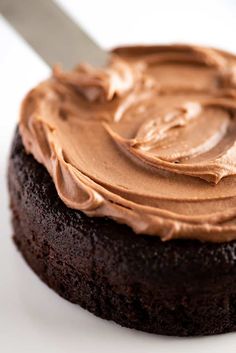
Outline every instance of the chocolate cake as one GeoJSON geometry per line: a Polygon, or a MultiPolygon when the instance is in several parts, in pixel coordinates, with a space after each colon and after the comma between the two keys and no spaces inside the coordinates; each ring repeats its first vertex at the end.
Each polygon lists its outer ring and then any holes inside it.
{"type": "Polygon", "coordinates": [[[111,53],[111,60],[106,69],[96,69],[84,64],[67,73],[55,67],[52,77],[29,92],[23,103],[19,125],[14,138],[9,165],[9,185],[15,243],[32,269],[52,288],[63,297],[101,317],[131,328],[161,334],[182,336],[215,334],[236,330],[236,286],[234,282],[236,271],[236,99],[236,56],[214,49],[183,45],[118,48],[111,53]]]}

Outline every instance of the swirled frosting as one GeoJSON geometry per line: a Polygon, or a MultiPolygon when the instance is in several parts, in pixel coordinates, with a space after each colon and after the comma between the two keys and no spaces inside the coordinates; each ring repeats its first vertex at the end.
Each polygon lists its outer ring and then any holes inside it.
{"type": "Polygon", "coordinates": [[[236,57],[231,54],[214,49],[183,45],[127,47],[119,48],[112,52],[109,64],[103,69],[97,69],[87,65],[81,65],[70,72],[63,72],[59,67],[55,68],[52,77],[29,92],[23,103],[19,125],[22,138],[26,151],[34,156],[36,160],[44,165],[53,179],[59,196],[68,207],[80,210],[90,216],[107,216],[119,222],[129,225],[135,232],[157,236],[164,240],[179,238],[198,239],[202,241],[223,242],[236,239],[236,57]]]}

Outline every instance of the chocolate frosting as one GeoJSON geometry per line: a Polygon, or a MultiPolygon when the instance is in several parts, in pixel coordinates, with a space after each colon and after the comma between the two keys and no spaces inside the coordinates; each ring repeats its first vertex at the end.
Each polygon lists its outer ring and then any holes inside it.
{"type": "Polygon", "coordinates": [[[189,238],[203,241],[222,242],[236,239],[236,56],[219,50],[185,45],[172,45],[170,46],[125,47],[115,49],[106,68],[98,69],[82,64],[70,72],[64,72],[58,67],[54,68],[53,76],[31,91],[26,97],[22,106],[20,121],[20,131],[26,150],[45,166],[52,177],[59,196],[68,207],[80,210],[90,216],[108,216],[119,222],[127,224],[136,232],[160,237],[164,240],[176,238],[189,238]]]}

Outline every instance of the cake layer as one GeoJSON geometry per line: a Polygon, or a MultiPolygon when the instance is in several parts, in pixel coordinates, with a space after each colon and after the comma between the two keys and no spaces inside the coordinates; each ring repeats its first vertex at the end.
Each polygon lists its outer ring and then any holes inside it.
{"type": "Polygon", "coordinates": [[[173,240],[165,243],[157,237],[151,237],[147,235],[136,235],[131,228],[107,218],[88,217],[82,212],[68,208],[59,198],[52,180],[46,169],[25,152],[18,131],[15,136],[10,158],[9,171],[9,184],[14,231],[14,239],[19,249],[31,267],[48,285],[65,298],[82,306],[100,317],[115,321],[124,326],[161,334],[184,336],[214,334],[236,330],[236,290],[235,277],[236,241],[217,244],[186,240],[173,240]]]}

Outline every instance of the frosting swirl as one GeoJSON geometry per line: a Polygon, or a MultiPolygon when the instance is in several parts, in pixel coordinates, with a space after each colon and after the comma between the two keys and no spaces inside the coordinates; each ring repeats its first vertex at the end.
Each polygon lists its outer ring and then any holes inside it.
{"type": "Polygon", "coordinates": [[[222,242],[236,239],[236,56],[219,50],[185,45],[171,45],[169,46],[125,47],[115,49],[111,54],[110,62],[105,69],[96,69],[87,65],[81,65],[70,72],[63,72],[59,67],[55,68],[52,77],[35,88],[28,94],[23,102],[19,126],[25,149],[47,168],[55,184],[59,196],[68,207],[80,210],[90,216],[108,216],[119,222],[128,224],[135,232],[158,236],[165,240],[177,238],[189,238],[203,241],[222,242]]]}

